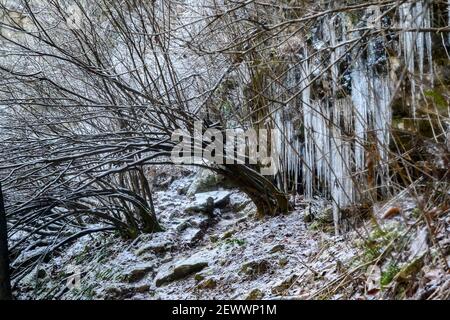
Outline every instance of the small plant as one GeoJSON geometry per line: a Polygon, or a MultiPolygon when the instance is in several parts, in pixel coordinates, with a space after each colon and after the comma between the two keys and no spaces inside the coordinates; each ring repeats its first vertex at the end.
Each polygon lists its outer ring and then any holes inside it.
{"type": "Polygon", "coordinates": [[[386,271],[382,271],[380,282],[381,286],[385,286],[389,285],[400,270],[400,269],[396,264],[392,263],[390,263],[387,268],[386,271]]]}
{"type": "Polygon", "coordinates": [[[370,235],[368,239],[363,242],[362,246],[364,249],[363,259],[367,262],[372,261],[379,257],[387,246],[394,240],[399,238],[398,231],[394,229],[389,231],[377,227],[370,235]]]}
{"type": "Polygon", "coordinates": [[[241,246],[245,245],[245,240],[236,238],[232,238],[232,239],[229,238],[225,240],[225,244],[229,245],[233,245],[235,244],[241,246]]]}
{"type": "Polygon", "coordinates": [[[417,219],[418,218],[419,218],[421,214],[421,210],[418,208],[414,208],[412,212],[412,216],[417,219]]]}

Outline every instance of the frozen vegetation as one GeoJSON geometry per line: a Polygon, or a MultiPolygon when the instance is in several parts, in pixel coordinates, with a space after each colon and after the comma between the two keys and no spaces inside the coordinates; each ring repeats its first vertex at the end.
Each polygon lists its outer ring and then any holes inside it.
{"type": "MultiPolygon", "coordinates": [[[[5,208],[0,211],[0,281],[12,285],[12,296],[18,299],[416,299],[449,299],[450,290],[450,187],[449,178],[450,156],[450,0],[364,1],[350,0],[334,1],[232,1],[220,0],[92,1],[0,0],[0,176],[5,208]],[[174,163],[173,150],[181,145],[182,149],[183,163],[174,163]],[[228,132],[250,133],[235,139],[228,132]]],[[[1,285],[0,296],[11,296],[11,289],[1,285]]]]}

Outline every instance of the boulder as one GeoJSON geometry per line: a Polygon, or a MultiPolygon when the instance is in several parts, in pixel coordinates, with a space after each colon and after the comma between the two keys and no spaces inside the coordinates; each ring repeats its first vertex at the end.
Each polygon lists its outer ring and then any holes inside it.
{"type": "Polygon", "coordinates": [[[153,271],[154,266],[152,265],[154,264],[140,264],[133,266],[133,268],[125,271],[124,277],[126,281],[131,282],[137,282],[143,279],[149,272],[153,271]]]}
{"type": "Polygon", "coordinates": [[[238,213],[244,210],[252,201],[248,196],[240,192],[236,192],[230,195],[230,207],[237,213],[238,213]]]}
{"type": "Polygon", "coordinates": [[[186,192],[187,196],[191,197],[198,193],[215,190],[217,190],[219,186],[223,181],[223,177],[220,176],[210,170],[206,169],[200,169],[195,176],[193,181],[186,192]]]}
{"type": "Polygon", "coordinates": [[[160,271],[155,278],[155,283],[157,287],[167,284],[174,281],[182,279],[190,275],[198,272],[202,270],[208,266],[208,261],[203,257],[196,255],[179,262],[174,265],[169,266],[160,271]]]}
{"type": "Polygon", "coordinates": [[[227,191],[210,191],[212,192],[199,193],[195,195],[195,200],[189,205],[185,209],[186,212],[191,213],[199,212],[204,213],[211,215],[216,207],[222,207],[228,204],[231,192],[227,191]]]}
{"type": "Polygon", "coordinates": [[[314,220],[324,224],[332,223],[333,221],[333,207],[330,205],[323,202],[313,202],[305,208],[303,215],[303,220],[308,223],[314,221],[314,220]]]}
{"type": "Polygon", "coordinates": [[[133,282],[137,282],[143,279],[147,274],[151,272],[154,268],[153,264],[139,264],[134,266],[133,267],[133,268],[129,270],[126,270],[124,276],[125,280],[131,283],[133,282]]]}

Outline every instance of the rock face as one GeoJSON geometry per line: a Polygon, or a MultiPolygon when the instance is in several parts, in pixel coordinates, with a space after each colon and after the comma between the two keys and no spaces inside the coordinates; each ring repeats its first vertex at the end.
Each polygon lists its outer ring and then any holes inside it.
{"type": "Polygon", "coordinates": [[[158,288],[163,285],[186,277],[190,275],[198,272],[208,266],[207,260],[201,257],[193,256],[189,258],[175,264],[159,272],[155,279],[155,283],[158,288]]]}
{"type": "Polygon", "coordinates": [[[228,204],[230,197],[231,193],[228,191],[210,191],[212,192],[199,193],[195,195],[195,200],[189,205],[184,210],[189,213],[194,213],[198,212],[205,213],[211,215],[216,207],[222,207],[228,204]]]}

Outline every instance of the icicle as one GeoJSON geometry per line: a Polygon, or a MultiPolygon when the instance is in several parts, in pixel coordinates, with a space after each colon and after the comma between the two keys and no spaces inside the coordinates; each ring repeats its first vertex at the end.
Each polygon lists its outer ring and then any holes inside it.
{"type": "MultiPolygon", "coordinates": [[[[416,94],[416,61],[417,59],[420,83],[424,80],[424,66],[426,62],[430,68],[429,72],[430,80],[433,83],[432,54],[432,41],[430,32],[407,31],[401,33],[401,50],[400,54],[403,55],[407,70],[410,76],[411,96],[412,100],[411,105],[414,119],[416,116],[417,99],[416,94]]],[[[427,1],[418,1],[415,3],[405,3],[399,6],[399,27],[402,29],[412,29],[429,28],[431,25],[431,10],[427,1]]]]}

